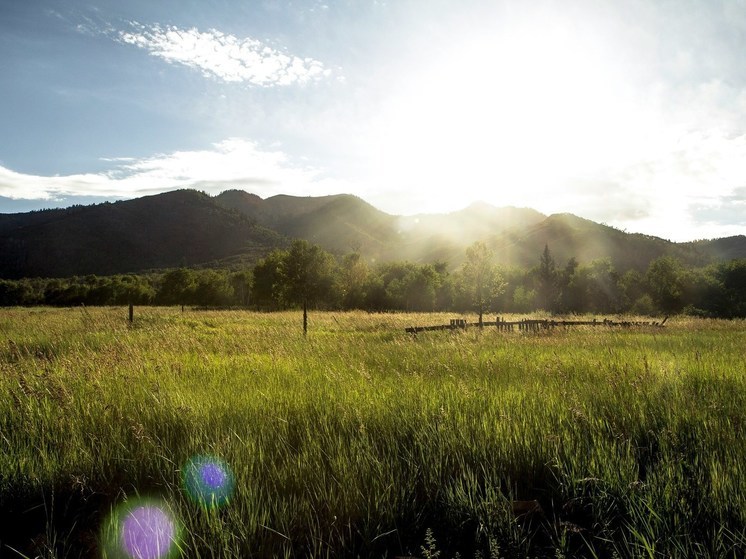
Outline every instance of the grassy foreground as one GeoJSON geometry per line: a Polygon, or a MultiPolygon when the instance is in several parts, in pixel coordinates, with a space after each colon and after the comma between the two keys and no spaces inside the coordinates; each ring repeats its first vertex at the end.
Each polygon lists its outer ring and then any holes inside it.
{"type": "Polygon", "coordinates": [[[535,334],[472,330],[407,335],[404,326],[446,323],[451,315],[386,315],[311,313],[309,339],[301,337],[300,313],[204,312],[137,308],[133,326],[126,322],[126,309],[0,309],[0,557],[114,557],[100,542],[110,511],[141,496],[161,500],[182,528],[173,553],[188,557],[375,557],[405,555],[424,557],[746,557],[746,322],[670,319],[665,329],[580,328],[535,334]],[[236,487],[227,505],[210,508],[194,503],[182,485],[182,470],[191,456],[217,456],[232,468],[236,487]]]}

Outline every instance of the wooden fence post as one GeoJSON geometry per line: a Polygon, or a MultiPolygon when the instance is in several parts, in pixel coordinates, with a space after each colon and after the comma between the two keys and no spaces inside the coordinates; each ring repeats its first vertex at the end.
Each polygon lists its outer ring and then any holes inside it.
{"type": "Polygon", "coordinates": [[[133,323],[134,315],[134,307],[132,302],[130,302],[129,305],[128,314],[128,318],[130,323],[133,323]]]}

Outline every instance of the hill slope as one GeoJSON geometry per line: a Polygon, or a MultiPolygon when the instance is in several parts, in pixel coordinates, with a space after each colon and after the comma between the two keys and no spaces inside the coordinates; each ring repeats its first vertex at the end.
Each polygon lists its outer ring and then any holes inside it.
{"type": "Polygon", "coordinates": [[[266,199],[235,189],[213,197],[196,191],[182,190],[120,202],[16,214],[0,214],[0,278],[126,273],[166,267],[202,265],[214,262],[252,264],[273,248],[286,245],[290,238],[304,238],[337,255],[358,250],[368,261],[407,260],[418,262],[446,261],[452,269],[463,261],[465,248],[478,239],[493,247],[502,266],[535,267],[546,244],[560,266],[573,256],[581,263],[608,257],[618,270],[646,269],[651,260],[666,255],[675,256],[690,266],[700,266],[721,260],[746,257],[746,236],[676,244],[656,237],[628,233],[569,214],[545,215],[527,208],[497,208],[480,202],[454,213],[402,217],[384,213],[356,196],[340,195],[316,197],[274,196],[266,199]]]}
{"type": "Polygon", "coordinates": [[[348,195],[336,195],[317,197],[301,197],[278,195],[263,200],[255,195],[233,190],[218,195],[215,199],[220,206],[238,211],[260,224],[290,238],[302,238],[319,245],[332,252],[344,253],[356,250],[372,257],[380,256],[387,246],[396,240],[395,227],[396,217],[382,212],[356,196],[348,195]]]}
{"type": "MultiPolygon", "coordinates": [[[[497,238],[493,244],[495,251],[504,262],[518,267],[530,267],[538,264],[539,257],[545,245],[549,246],[555,260],[559,264],[563,264],[573,257],[579,262],[589,262],[597,259],[608,258],[617,270],[636,269],[642,271],[646,269],[651,261],[663,256],[673,256],[690,266],[701,266],[723,259],[719,244],[674,243],[657,237],[639,234],[629,233],[570,214],[553,214],[534,226],[522,229],[517,228],[497,238]]],[[[736,240],[731,248],[732,257],[746,257],[746,237],[740,237],[740,243],[736,240]]]]}
{"type": "Polygon", "coordinates": [[[192,190],[182,190],[120,202],[20,214],[0,215],[0,276],[8,278],[43,276],[62,276],[135,272],[153,268],[198,264],[238,254],[255,252],[262,253],[281,242],[279,235],[253,223],[241,214],[220,207],[207,195],[192,190]]]}
{"type": "Polygon", "coordinates": [[[461,261],[465,247],[478,240],[484,240],[512,228],[521,228],[540,223],[547,217],[532,209],[506,207],[499,208],[483,203],[475,203],[462,210],[446,214],[423,214],[405,217],[386,214],[356,196],[346,194],[317,197],[299,197],[279,195],[263,200],[255,195],[233,189],[216,196],[216,202],[224,207],[238,211],[285,236],[293,238],[304,238],[334,253],[345,253],[355,250],[373,260],[405,260],[425,261],[444,260],[454,264],[461,261]]]}

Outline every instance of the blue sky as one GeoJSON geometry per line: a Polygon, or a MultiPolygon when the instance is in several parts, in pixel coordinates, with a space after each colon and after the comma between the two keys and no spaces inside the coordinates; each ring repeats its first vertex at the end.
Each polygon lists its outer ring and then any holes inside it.
{"type": "Polygon", "coordinates": [[[317,195],[350,192],[393,214],[454,211],[480,199],[495,205],[531,206],[545,213],[568,212],[629,230],[681,241],[746,233],[746,1],[481,0],[197,1],[0,1],[0,213],[134,197],[190,186],[214,194],[237,187],[266,197],[276,194],[317,195]]]}

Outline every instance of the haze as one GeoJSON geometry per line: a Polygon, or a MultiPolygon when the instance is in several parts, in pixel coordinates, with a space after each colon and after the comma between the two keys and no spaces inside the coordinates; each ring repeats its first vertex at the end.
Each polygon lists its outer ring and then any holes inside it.
{"type": "Polygon", "coordinates": [[[454,211],[480,199],[496,206],[532,207],[544,213],[568,212],[628,230],[680,241],[746,233],[746,65],[746,1],[623,2],[414,1],[196,2],[74,2],[3,2],[0,6],[0,122],[0,213],[126,198],[187,187],[214,194],[235,187],[263,196],[351,193],[392,214],[454,211]]]}

